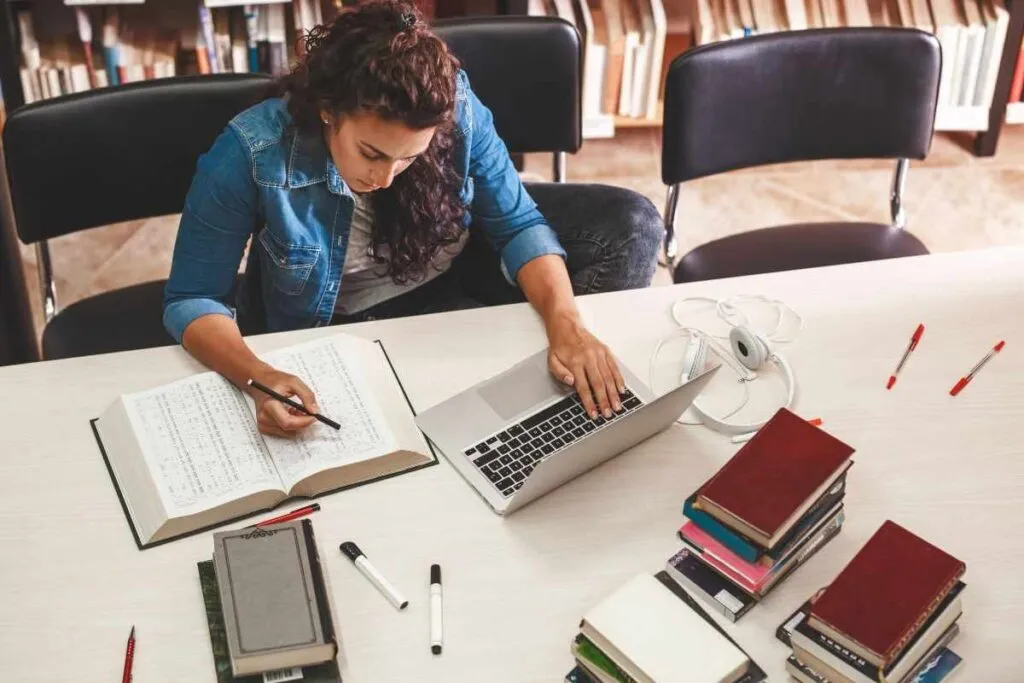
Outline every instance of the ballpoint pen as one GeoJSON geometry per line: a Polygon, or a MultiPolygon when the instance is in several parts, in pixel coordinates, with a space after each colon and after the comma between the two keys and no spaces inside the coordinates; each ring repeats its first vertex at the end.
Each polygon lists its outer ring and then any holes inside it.
{"type": "Polygon", "coordinates": [[[127,642],[125,656],[124,666],[122,678],[122,683],[129,683],[132,679],[132,673],[135,645],[135,626],[133,625],[127,642]]]}
{"type": "Polygon", "coordinates": [[[317,502],[297,509],[273,518],[255,523],[252,527],[261,527],[288,522],[320,510],[320,506],[317,502]]]}
{"type": "Polygon", "coordinates": [[[894,372],[890,377],[887,383],[887,390],[893,387],[902,368],[906,362],[910,354],[917,346],[924,331],[924,324],[919,324],[913,334],[910,342],[899,362],[894,372]]]}
{"type": "Polygon", "coordinates": [[[956,396],[974,377],[977,372],[995,355],[1000,352],[1005,345],[1005,341],[999,341],[970,371],[967,375],[961,378],[950,391],[951,396],[956,396]]]}

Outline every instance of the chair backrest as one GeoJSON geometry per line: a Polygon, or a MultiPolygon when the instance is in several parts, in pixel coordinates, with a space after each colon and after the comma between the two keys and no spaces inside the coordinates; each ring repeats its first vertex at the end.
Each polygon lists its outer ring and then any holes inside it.
{"type": "Polygon", "coordinates": [[[23,242],[31,243],[94,227],[139,218],[180,213],[198,161],[233,116],[258,101],[271,83],[266,75],[224,75],[166,78],[85,92],[30,104],[11,112],[3,131],[7,173],[18,234],[23,242]]]}
{"type": "Polygon", "coordinates": [[[668,185],[739,168],[802,160],[850,158],[925,158],[931,145],[941,66],[940,45],[934,35],[914,28],[862,28],[796,30],[755,36],[698,47],[675,58],[668,71],[665,92],[662,157],[662,181],[668,185]]]}
{"type": "Polygon", "coordinates": [[[434,30],[461,62],[479,99],[491,110],[497,132],[511,153],[546,152],[577,152],[582,144],[581,83],[581,56],[580,37],[574,26],[562,19],[536,16],[482,16],[442,20],[433,25],[434,30]]]}

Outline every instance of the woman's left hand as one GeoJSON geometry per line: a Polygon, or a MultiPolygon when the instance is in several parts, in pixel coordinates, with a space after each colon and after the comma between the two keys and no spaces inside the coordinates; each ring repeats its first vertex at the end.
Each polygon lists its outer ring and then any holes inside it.
{"type": "Polygon", "coordinates": [[[547,325],[549,343],[548,366],[555,378],[576,388],[584,407],[592,419],[596,418],[599,412],[609,419],[613,412],[621,409],[620,395],[625,391],[625,384],[616,360],[607,347],[585,328],[578,315],[558,317],[547,325]]]}

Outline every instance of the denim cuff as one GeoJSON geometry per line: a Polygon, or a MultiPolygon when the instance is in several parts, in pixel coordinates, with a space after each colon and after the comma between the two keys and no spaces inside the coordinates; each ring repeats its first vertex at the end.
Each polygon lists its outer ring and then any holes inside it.
{"type": "Polygon", "coordinates": [[[180,344],[185,330],[189,324],[203,315],[212,314],[219,314],[234,318],[234,311],[223,303],[209,298],[189,298],[174,301],[165,305],[163,319],[164,326],[176,341],[180,344]]]}
{"type": "Polygon", "coordinates": [[[505,246],[501,254],[501,271],[511,285],[517,286],[516,276],[521,267],[534,258],[549,254],[556,254],[566,259],[566,252],[560,243],[554,230],[546,224],[537,224],[519,231],[505,246]]]}

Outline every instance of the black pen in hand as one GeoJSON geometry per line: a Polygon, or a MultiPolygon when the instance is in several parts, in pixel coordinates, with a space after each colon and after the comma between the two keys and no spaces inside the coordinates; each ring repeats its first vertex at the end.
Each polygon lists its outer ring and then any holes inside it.
{"type": "Polygon", "coordinates": [[[280,394],[255,380],[249,379],[247,383],[248,385],[289,406],[305,414],[313,417],[336,430],[340,430],[341,426],[336,422],[318,413],[310,411],[301,404],[280,394]]]}

